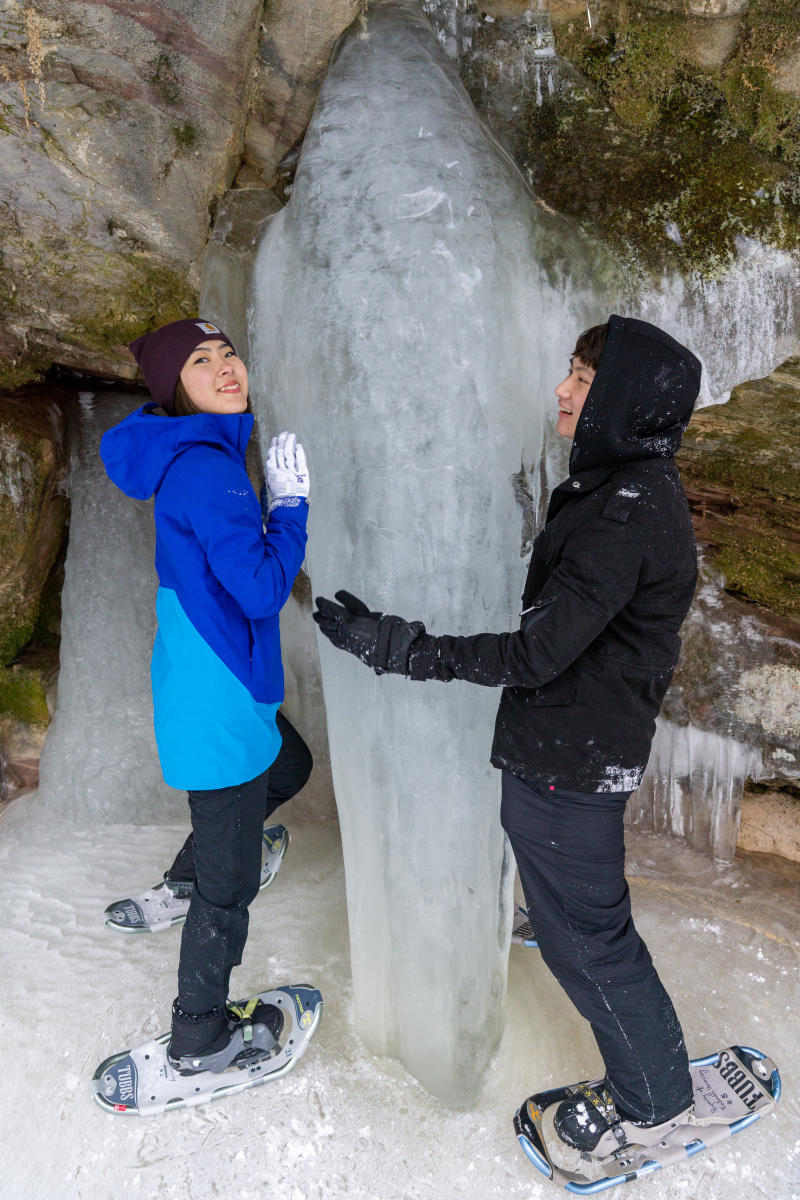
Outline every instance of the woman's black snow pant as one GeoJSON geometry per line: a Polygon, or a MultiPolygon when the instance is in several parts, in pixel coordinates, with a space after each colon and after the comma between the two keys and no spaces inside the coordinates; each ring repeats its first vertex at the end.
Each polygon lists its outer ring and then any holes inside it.
{"type": "Polygon", "coordinates": [[[646,946],[633,925],[628,887],[624,875],[624,811],[630,793],[576,793],[526,781],[504,770],[501,820],[514,852],[532,924],[544,960],[580,1013],[589,1021],[606,1067],[606,1085],[625,1116],[650,1124],[666,1120],[692,1103],[692,1090],[682,1030],[671,1001],[656,972],[646,946]]]}
{"type": "Polygon", "coordinates": [[[194,882],[188,914],[182,935],[178,976],[178,1004],[185,1013],[202,1015],[226,1004],[231,970],[240,963],[248,931],[248,907],[260,887],[263,825],[272,812],[301,789],[310,774],[312,759],[307,746],[285,717],[277,713],[277,724],[282,737],[282,747],[270,769],[252,780],[223,789],[189,791],[192,831],[166,878],[194,882]]]}

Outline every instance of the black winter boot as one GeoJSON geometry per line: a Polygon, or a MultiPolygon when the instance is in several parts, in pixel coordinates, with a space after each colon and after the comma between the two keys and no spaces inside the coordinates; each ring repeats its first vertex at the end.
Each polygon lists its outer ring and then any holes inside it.
{"type": "Polygon", "coordinates": [[[593,1084],[582,1081],[577,1087],[573,1096],[559,1104],[554,1115],[554,1128],[560,1139],[568,1145],[586,1154],[594,1152],[605,1135],[609,1133],[613,1135],[597,1153],[602,1156],[634,1142],[648,1145],[668,1134],[689,1116],[691,1105],[658,1122],[648,1123],[637,1121],[619,1109],[604,1083],[593,1084]]]}
{"type": "Polygon", "coordinates": [[[626,1140],[621,1128],[622,1117],[618,1111],[612,1097],[605,1086],[579,1083],[573,1096],[559,1104],[554,1117],[554,1128],[560,1139],[568,1145],[585,1153],[591,1153],[607,1131],[616,1128],[620,1130],[620,1145],[624,1145],[626,1140]]]}
{"type": "Polygon", "coordinates": [[[180,1007],[176,997],[172,1009],[172,1019],[171,1036],[168,1048],[168,1056],[175,1065],[179,1059],[214,1053],[225,1046],[229,1040],[229,1020],[226,1008],[216,1008],[207,1013],[198,1015],[185,1013],[180,1007]]]}
{"type": "Polygon", "coordinates": [[[269,1055],[276,1044],[283,1026],[283,1014],[276,1006],[251,1001],[242,1006],[228,1003],[224,1008],[217,1008],[206,1014],[196,1015],[184,1013],[176,999],[173,1005],[172,1033],[168,1049],[168,1059],[181,1074],[191,1074],[207,1070],[222,1071],[233,1063],[251,1062],[269,1055]]]}

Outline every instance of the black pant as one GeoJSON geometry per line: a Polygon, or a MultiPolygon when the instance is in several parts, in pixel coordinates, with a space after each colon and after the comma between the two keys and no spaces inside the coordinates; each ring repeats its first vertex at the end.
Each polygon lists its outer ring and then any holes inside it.
{"type": "Polygon", "coordinates": [[[589,1021],[605,1064],[607,1087],[626,1115],[649,1124],[667,1119],[691,1103],[692,1091],[686,1050],[679,1020],[632,920],[629,891],[624,875],[624,811],[630,793],[578,793],[555,789],[503,772],[501,820],[514,852],[532,924],[544,960],[580,1013],[589,1021]]]}
{"type": "MultiPolygon", "coordinates": [[[[263,824],[279,806],[290,799],[300,791],[309,778],[313,765],[312,755],[306,743],[284,715],[279,711],[276,715],[276,723],[283,742],[276,759],[270,767],[263,792],[264,798],[263,824]]],[[[182,881],[195,882],[194,849],[194,831],[188,837],[166,874],[167,879],[174,882],[182,881]]],[[[192,794],[203,795],[202,791],[197,793],[192,794]]]]}
{"type": "Polygon", "coordinates": [[[276,716],[283,741],[281,749],[271,768],[251,781],[220,789],[189,792],[192,832],[177,857],[167,877],[195,881],[181,943],[178,977],[178,1002],[184,1013],[203,1014],[226,1004],[231,971],[241,960],[248,929],[248,907],[260,888],[263,825],[272,812],[304,786],[312,766],[311,755],[301,737],[281,713],[276,716]]]}

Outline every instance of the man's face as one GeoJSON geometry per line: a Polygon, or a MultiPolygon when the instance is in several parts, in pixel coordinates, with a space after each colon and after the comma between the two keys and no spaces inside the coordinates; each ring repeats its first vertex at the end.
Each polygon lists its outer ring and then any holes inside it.
{"type": "Polygon", "coordinates": [[[566,378],[555,388],[559,413],[556,425],[556,433],[571,440],[575,435],[577,423],[596,372],[577,356],[570,358],[570,371],[566,378]]]}

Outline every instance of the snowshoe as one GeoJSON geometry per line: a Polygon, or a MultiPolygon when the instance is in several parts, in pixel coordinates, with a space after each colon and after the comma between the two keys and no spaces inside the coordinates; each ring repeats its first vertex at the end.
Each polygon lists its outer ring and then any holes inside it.
{"type": "MultiPolygon", "coordinates": [[[[194,884],[184,881],[172,881],[165,878],[163,882],[136,896],[115,902],[107,907],[104,914],[105,922],[109,927],[127,933],[157,932],[185,921],[194,884]]],[[[263,890],[272,882],[280,867],[289,844],[289,831],[281,824],[265,827],[262,837],[263,843],[261,878],[259,890],[263,890]]]]}
{"type": "Polygon", "coordinates": [[[538,948],[538,943],[527,911],[523,906],[518,906],[514,918],[512,928],[511,943],[528,948],[538,948]]]}
{"type": "Polygon", "coordinates": [[[167,1048],[174,1035],[172,1030],[136,1048],[111,1056],[99,1065],[91,1081],[92,1096],[104,1111],[123,1114],[156,1115],[170,1108],[197,1105],[256,1086],[289,1073],[304,1054],[322,1016],[322,993],[302,983],[259,993],[224,1009],[222,1046],[180,1058],[177,1063],[172,1062],[167,1048]],[[281,1022],[271,1015],[270,1009],[276,1009],[281,1022]]]}
{"type": "Polygon", "coordinates": [[[576,1194],[593,1194],[689,1158],[750,1126],[774,1106],[781,1094],[781,1079],[776,1065],[759,1050],[735,1045],[690,1063],[693,1088],[693,1106],[659,1126],[643,1126],[614,1113],[615,1120],[603,1099],[603,1080],[553,1089],[531,1096],[518,1110],[514,1119],[515,1132],[526,1156],[545,1175],[576,1194]],[[565,1141],[564,1132],[574,1142],[585,1144],[599,1133],[592,1150],[565,1141]],[[571,1121],[581,1103],[586,1107],[584,1126],[581,1120],[571,1121]],[[592,1092],[601,1102],[599,1107],[591,1100],[592,1092]]]}

